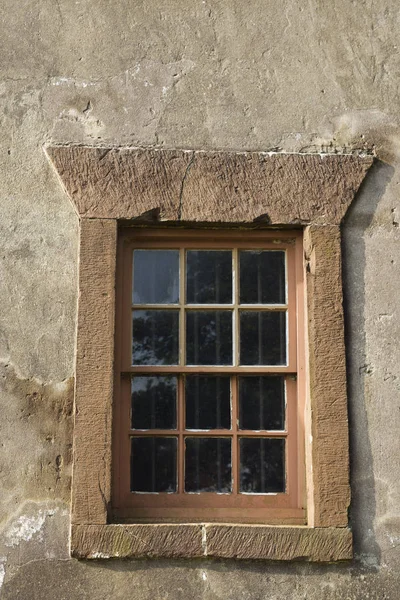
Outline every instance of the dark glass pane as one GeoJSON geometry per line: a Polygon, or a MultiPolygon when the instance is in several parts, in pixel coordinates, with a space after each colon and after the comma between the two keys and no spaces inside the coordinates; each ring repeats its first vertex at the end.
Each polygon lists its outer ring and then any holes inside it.
{"type": "Polygon", "coordinates": [[[186,252],[187,270],[186,293],[186,302],[192,304],[232,303],[232,251],[196,250],[191,250],[186,252]]]}
{"type": "Polygon", "coordinates": [[[133,310],[132,365],[174,365],[178,364],[179,347],[179,310],[133,310]]]}
{"type": "Polygon", "coordinates": [[[240,311],[240,364],[245,365],[286,365],[286,311],[240,311]]]}
{"type": "Polygon", "coordinates": [[[253,250],[251,251],[240,251],[240,303],[249,304],[284,304],[286,300],[285,281],[285,251],[261,251],[253,250]]]}
{"type": "Polygon", "coordinates": [[[186,361],[188,365],[232,365],[232,311],[187,311],[186,316],[187,321],[186,340],[187,352],[186,361]]]}
{"type": "Polygon", "coordinates": [[[276,376],[247,376],[245,377],[239,377],[239,428],[251,430],[283,430],[285,421],[285,390],[284,377],[276,376]]]}
{"type": "Polygon", "coordinates": [[[132,404],[132,423],[131,425],[133,429],[176,429],[176,411],[177,381],[176,377],[170,376],[134,376],[131,382],[132,404]]]}
{"type": "Polygon", "coordinates": [[[179,250],[135,250],[133,256],[133,303],[138,304],[173,304],[179,302],[179,250]]]}
{"type": "Polygon", "coordinates": [[[177,438],[155,437],[136,437],[131,439],[131,491],[142,492],[176,492],[177,486],[177,438]]]}
{"type": "Polygon", "coordinates": [[[277,493],[285,491],[285,440],[281,439],[251,438],[242,438],[240,441],[240,492],[251,493],[277,493]]]}
{"type": "Polygon", "coordinates": [[[186,438],[185,443],[186,447],[185,458],[185,492],[214,492],[227,493],[231,492],[231,440],[224,438],[186,438]]]}
{"type": "Polygon", "coordinates": [[[186,406],[186,429],[230,429],[231,402],[230,399],[230,376],[190,376],[186,376],[185,390],[186,406]]]}

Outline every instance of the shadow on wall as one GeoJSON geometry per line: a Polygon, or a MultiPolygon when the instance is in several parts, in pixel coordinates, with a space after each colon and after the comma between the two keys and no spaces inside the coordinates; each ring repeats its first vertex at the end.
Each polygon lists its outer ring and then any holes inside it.
{"type": "Polygon", "coordinates": [[[365,389],[366,379],[369,375],[368,362],[366,355],[365,309],[365,267],[366,263],[365,244],[365,235],[387,186],[394,174],[394,168],[380,161],[375,161],[361,187],[345,218],[342,228],[343,273],[346,344],[349,414],[351,491],[350,523],[354,534],[354,546],[355,558],[362,563],[364,567],[374,569],[380,565],[381,553],[374,534],[374,520],[376,513],[375,484],[372,453],[369,436],[369,426],[366,406],[365,389]]]}

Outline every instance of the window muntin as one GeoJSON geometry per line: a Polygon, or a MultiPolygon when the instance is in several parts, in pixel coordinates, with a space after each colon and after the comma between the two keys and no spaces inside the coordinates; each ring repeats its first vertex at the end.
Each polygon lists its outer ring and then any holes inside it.
{"type": "MultiPolygon", "coordinates": [[[[135,232],[124,250],[124,315],[146,314],[140,328],[126,328],[122,340],[121,370],[122,414],[128,412],[128,419],[120,419],[121,456],[120,489],[121,507],[116,507],[117,518],[171,518],[183,516],[196,520],[205,511],[217,511],[221,518],[236,518],[237,511],[246,508],[246,520],[258,520],[274,508],[288,514],[305,515],[299,507],[299,476],[296,455],[298,436],[296,388],[296,248],[298,237],[271,240],[271,234],[249,233],[247,239],[230,238],[197,234],[195,241],[182,235],[151,238],[151,232],[135,232]],[[158,274],[162,271],[155,258],[157,251],[161,264],[167,264],[169,271],[160,279],[163,293],[157,291],[153,273],[149,273],[150,284],[143,285],[135,272],[136,254],[142,264],[145,256],[158,274]],[[170,389],[165,387],[167,408],[162,406],[161,389],[166,380],[176,382],[175,405],[170,389]],[[137,390],[145,383],[157,382],[149,386],[147,415],[142,389],[140,410],[137,390]],[[147,453],[148,467],[144,468],[142,458],[135,462],[133,449],[141,446],[147,453]],[[148,289],[146,302],[142,301],[145,293],[135,294],[135,284],[148,289]],[[270,344],[265,339],[266,326],[273,333],[270,344]],[[251,410],[243,403],[251,394],[251,410]],[[267,269],[274,271],[265,285],[267,269]],[[154,471],[158,460],[160,476],[154,471]],[[135,407],[140,419],[135,423],[135,407]],[[179,288],[178,297],[170,292],[179,288]],[[125,302],[131,296],[133,304],[125,302]],[[169,293],[170,303],[164,300],[169,293]]],[[[141,264],[143,278],[146,273],[141,264]]]]}

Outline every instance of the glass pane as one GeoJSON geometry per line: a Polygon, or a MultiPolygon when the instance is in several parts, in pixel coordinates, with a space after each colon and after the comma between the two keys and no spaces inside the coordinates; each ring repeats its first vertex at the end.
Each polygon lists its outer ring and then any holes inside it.
{"type": "Polygon", "coordinates": [[[187,311],[186,316],[187,321],[186,340],[186,355],[187,364],[192,365],[232,365],[232,311],[187,311]]]}
{"type": "Polygon", "coordinates": [[[285,251],[261,251],[253,250],[251,251],[240,251],[240,303],[251,304],[284,304],[286,300],[285,279],[285,251]]]}
{"type": "Polygon", "coordinates": [[[240,314],[240,364],[245,365],[286,365],[286,311],[242,311],[240,314]]]}
{"type": "Polygon", "coordinates": [[[185,386],[186,408],[186,429],[230,429],[231,404],[230,397],[230,377],[224,376],[199,376],[187,376],[185,386]]]}
{"type": "Polygon", "coordinates": [[[133,257],[133,303],[138,304],[171,304],[179,302],[179,250],[134,250],[133,257]]]}
{"type": "Polygon", "coordinates": [[[232,303],[232,251],[217,251],[211,250],[203,251],[191,250],[186,252],[187,270],[186,295],[186,302],[190,304],[195,304],[232,303]]]}
{"type": "Polygon", "coordinates": [[[177,486],[177,470],[176,466],[177,458],[177,438],[155,437],[136,437],[131,439],[131,491],[142,492],[176,492],[177,486]]]}
{"type": "Polygon", "coordinates": [[[284,377],[276,376],[250,376],[248,377],[239,377],[239,428],[251,430],[283,430],[285,426],[285,388],[284,377]]]}
{"type": "Polygon", "coordinates": [[[131,425],[133,429],[176,429],[176,409],[177,387],[177,378],[172,376],[140,376],[132,378],[131,385],[132,402],[131,425]]]}
{"type": "Polygon", "coordinates": [[[231,440],[224,438],[186,438],[185,467],[185,492],[208,492],[231,493],[231,440]]]}
{"type": "Polygon", "coordinates": [[[285,491],[285,439],[242,438],[240,441],[240,492],[251,493],[277,493],[285,491]]]}
{"type": "Polygon", "coordinates": [[[179,347],[179,310],[133,310],[132,365],[174,365],[178,364],[179,347]]]}

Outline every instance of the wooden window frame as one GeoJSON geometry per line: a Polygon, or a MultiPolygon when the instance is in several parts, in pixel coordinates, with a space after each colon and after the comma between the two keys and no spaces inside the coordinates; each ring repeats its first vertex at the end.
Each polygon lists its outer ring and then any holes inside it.
{"type": "Polygon", "coordinates": [[[70,549],[72,556],[80,558],[143,557],[208,557],[284,560],[298,559],[325,562],[351,559],[352,555],[352,535],[348,525],[348,509],[350,501],[346,380],[341,271],[341,223],[373,161],[372,156],[215,152],[149,149],[94,148],[68,145],[48,147],[46,152],[80,219],[79,298],[76,359],[74,435],[70,549]],[[307,522],[304,526],[233,523],[112,523],[111,483],[112,475],[111,446],[113,416],[116,259],[119,226],[128,223],[166,224],[190,227],[221,224],[256,228],[268,226],[282,230],[299,226],[303,233],[305,289],[305,344],[306,386],[304,415],[307,507],[307,522]]]}
{"type": "MultiPolygon", "coordinates": [[[[114,522],[190,522],[214,521],[252,523],[289,524],[305,525],[306,521],[305,498],[304,422],[301,417],[304,413],[305,383],[304,344],[304,300],[302,232],[298,230],[287,231],[209,230],[144,229],[125,227],[119,231],[117,262],[115,395],[114,412],[114,440],[112,518],[114,522]],[[232,430],[209,430],[206,437],[223,437],[232,439],[233,475],[233,488],[231,494],[204,493],[187,495],[183,490],[183,465],[184,441],[186,437],[205,437],[205,431],[185,430],[183,421],[184,415],[182,381],[180,376],[178,390],[178,430],[136,432],[128,427],[130,410],[130,376],[136,374],[170,374],[183,375],[189,373],[200,374],[215,373],[232,375],[232,430]],[[181,356],[178,366],[131,366],[131,318],[132,262],[133,250],[142,248],[153,249],[180,249],[181,284],[179,308],[181,356]],[[232,366],[184,366],[185,327],[184,320],[185,310],[194,310],[200,306],[202,310],[220,308],[233,310],[236,324],[240,310],[286,310],[288,317],[287,366],[239,366],[239,328],[234,326],[235,340],[235,354],[232,366]],[[238,250],[244,249],[284,250],[286,255],[287,302],[281,305],[240,305],[234,301],[229,305],[186,305],[184,301],[184,249],[232,249],[236,275],[234,295],[238,299],[238,250]],[[176,494],[134,494],[129,490],[130,436],[178,436],[179,487],[176,494]],[[285,430],[264,432],[240,431],[237,424],[237,377],[244,374],[284,374],[287,405],[287,420],[285,430]],[[239,494],[238,440],[242,437],[282,438],[286,440],[286,468],[287,480],[285,493],[257,495],[239,494]]],[[[162,305],[162,309],[168,309],[168,305],[162,305]]]]}

